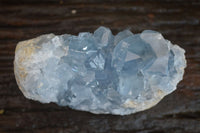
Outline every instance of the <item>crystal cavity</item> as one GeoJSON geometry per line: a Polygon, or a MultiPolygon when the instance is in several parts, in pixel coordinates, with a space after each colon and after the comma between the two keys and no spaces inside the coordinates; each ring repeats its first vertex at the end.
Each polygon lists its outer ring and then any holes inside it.
{"type": "Polygon", "coordinates": [[[103,27],[99,27],[94,33],[84,32],[80,33],[76,36],[67,34],[60,35],[48,34],[24,41],[18,43],[15,53],[14,70],[17,83],[24,96],[30,99],[39,101],[43,103],[47,103],[54,102],[62,106],[68,106],[74,109],[79,110],[88,111],[97,114],[107,114],[126,115],[147,109],[155,105],[166,95],[174,91],[178,83],[183,78],[184,70],[186,66],[185,53],[183,49],[167,40],[158,32],[149,30],[145,30],[140,34],[134,34],[129,30],[125,30],[114,36],[109,28],[103,27]]]}

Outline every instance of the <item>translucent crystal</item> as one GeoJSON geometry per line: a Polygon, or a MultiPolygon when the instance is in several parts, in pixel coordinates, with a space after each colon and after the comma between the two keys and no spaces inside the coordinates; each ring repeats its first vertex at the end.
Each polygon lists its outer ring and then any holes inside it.
{"type": "Polygon", "coordinates": [[[105,27],[100,27],[93,34],[88,32],[80,33],[76,36],[66,34],[56,36],[52,34],[43,35],[30,40],[19,42],[16,48],[14,66],[15,74],[18,85],[21,90],[26,97],[44,103],[54,102],[62,106],[68,106],[74,109],[87,111],[98,114],[108,114],[106,113],[122,115],[133,113],[147,109],[155,105],[166,95],[175,90],[178,83],[182,79],[186,65],[185,54],[184,56],[185,51],[177,45],[172,45],[170,41],[164,39],[160,33],[153,31],[147,30],[139,34],[134,34],[128,30],[123,31],[114,36],[111,31],[111,30],[105,27]]]}

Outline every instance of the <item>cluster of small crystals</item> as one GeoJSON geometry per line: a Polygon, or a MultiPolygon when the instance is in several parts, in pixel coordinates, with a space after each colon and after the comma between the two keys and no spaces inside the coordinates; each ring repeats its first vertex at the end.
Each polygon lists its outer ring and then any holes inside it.
{"type": "Polygon", "coordinates": [[[122,115],[129,114],[150,108],[156,104],[166,95],[175,90],[178,83],[182,79],[186,62],[183,49],[176,45],[172,45],[170,41],[164,39],[160,33],[148,30],[144,31],[140,34],[133,34],[130,30],[125,30],[119,33],[115,37],[112,33],[111,30],[105,27],[99,27],[93,34],[86,32],[81,33],[77,36],[66,34],[56,36],[52,34],[43,35],[31,40],[20,42],[16,49],[15,59],[14,63],[15,67],[15,74],[19,87],[26,97],[44,103],[54,102],[62,106],[68,106],[74,109],[88,111],[93,113],[116,114],[122,115]]]}

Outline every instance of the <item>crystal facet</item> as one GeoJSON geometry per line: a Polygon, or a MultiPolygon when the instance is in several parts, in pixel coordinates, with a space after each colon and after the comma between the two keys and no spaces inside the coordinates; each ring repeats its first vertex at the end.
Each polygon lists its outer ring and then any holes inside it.
{"type": "Polygon", "coordinates": [[[156,104],[166,95],[175,90],[178,83],[182,79],[186,65],[185,54],[184,56],[185,51],[177,45],[173,45],[170,41],[164,39],[160,33],[149,30],[144,31],[140,34],[134,34],[128,30],[123,31],[114,36],[111,31],[111,30],[105,27],[99,27],[94,33],[94,34],[86,32],[81,33],[77,36],[66,34],[57,36],[52,34],[43,35],[30,40],[19,42],[16,48],[14,65],[14,69],[17,82],[20,89],[27,98],[39,101],[45,103],[54,102],[62,106],[68,106],[74,109],[87,111],[98,114],[116,114],[121,115],[130,114],[150,108],[156,104]]]}

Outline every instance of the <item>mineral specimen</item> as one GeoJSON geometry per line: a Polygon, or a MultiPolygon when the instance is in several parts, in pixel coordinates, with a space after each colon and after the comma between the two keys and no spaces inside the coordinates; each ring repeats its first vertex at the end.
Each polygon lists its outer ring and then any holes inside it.
{"type": "Polygon", "coordinates": [[[68,106],[74,109],[92,112],[98,114],[111,114],[124,115],[129,114],[147,109],[155,105],[166,95],[175,90],[178,83],[182,79],[186,65],[185,54],[184,56],[185,51],[177,45],[172,45],[170,41],[164,39],[160,33],[149,30],[144,31],[140,34],[134,34],[128,30],[123,31],[114,36],[108,27],[99,27],[93,34],[86,32],[81,33],[77,36],[66,34],[57,36],[52,34],[43,35],[30,40],[19,42],[16,48],[14,64],[14,69],[17,82],[20,89],[27,98],[39,101],[45,103],[54,102],[62,106],[68,106]]]}

